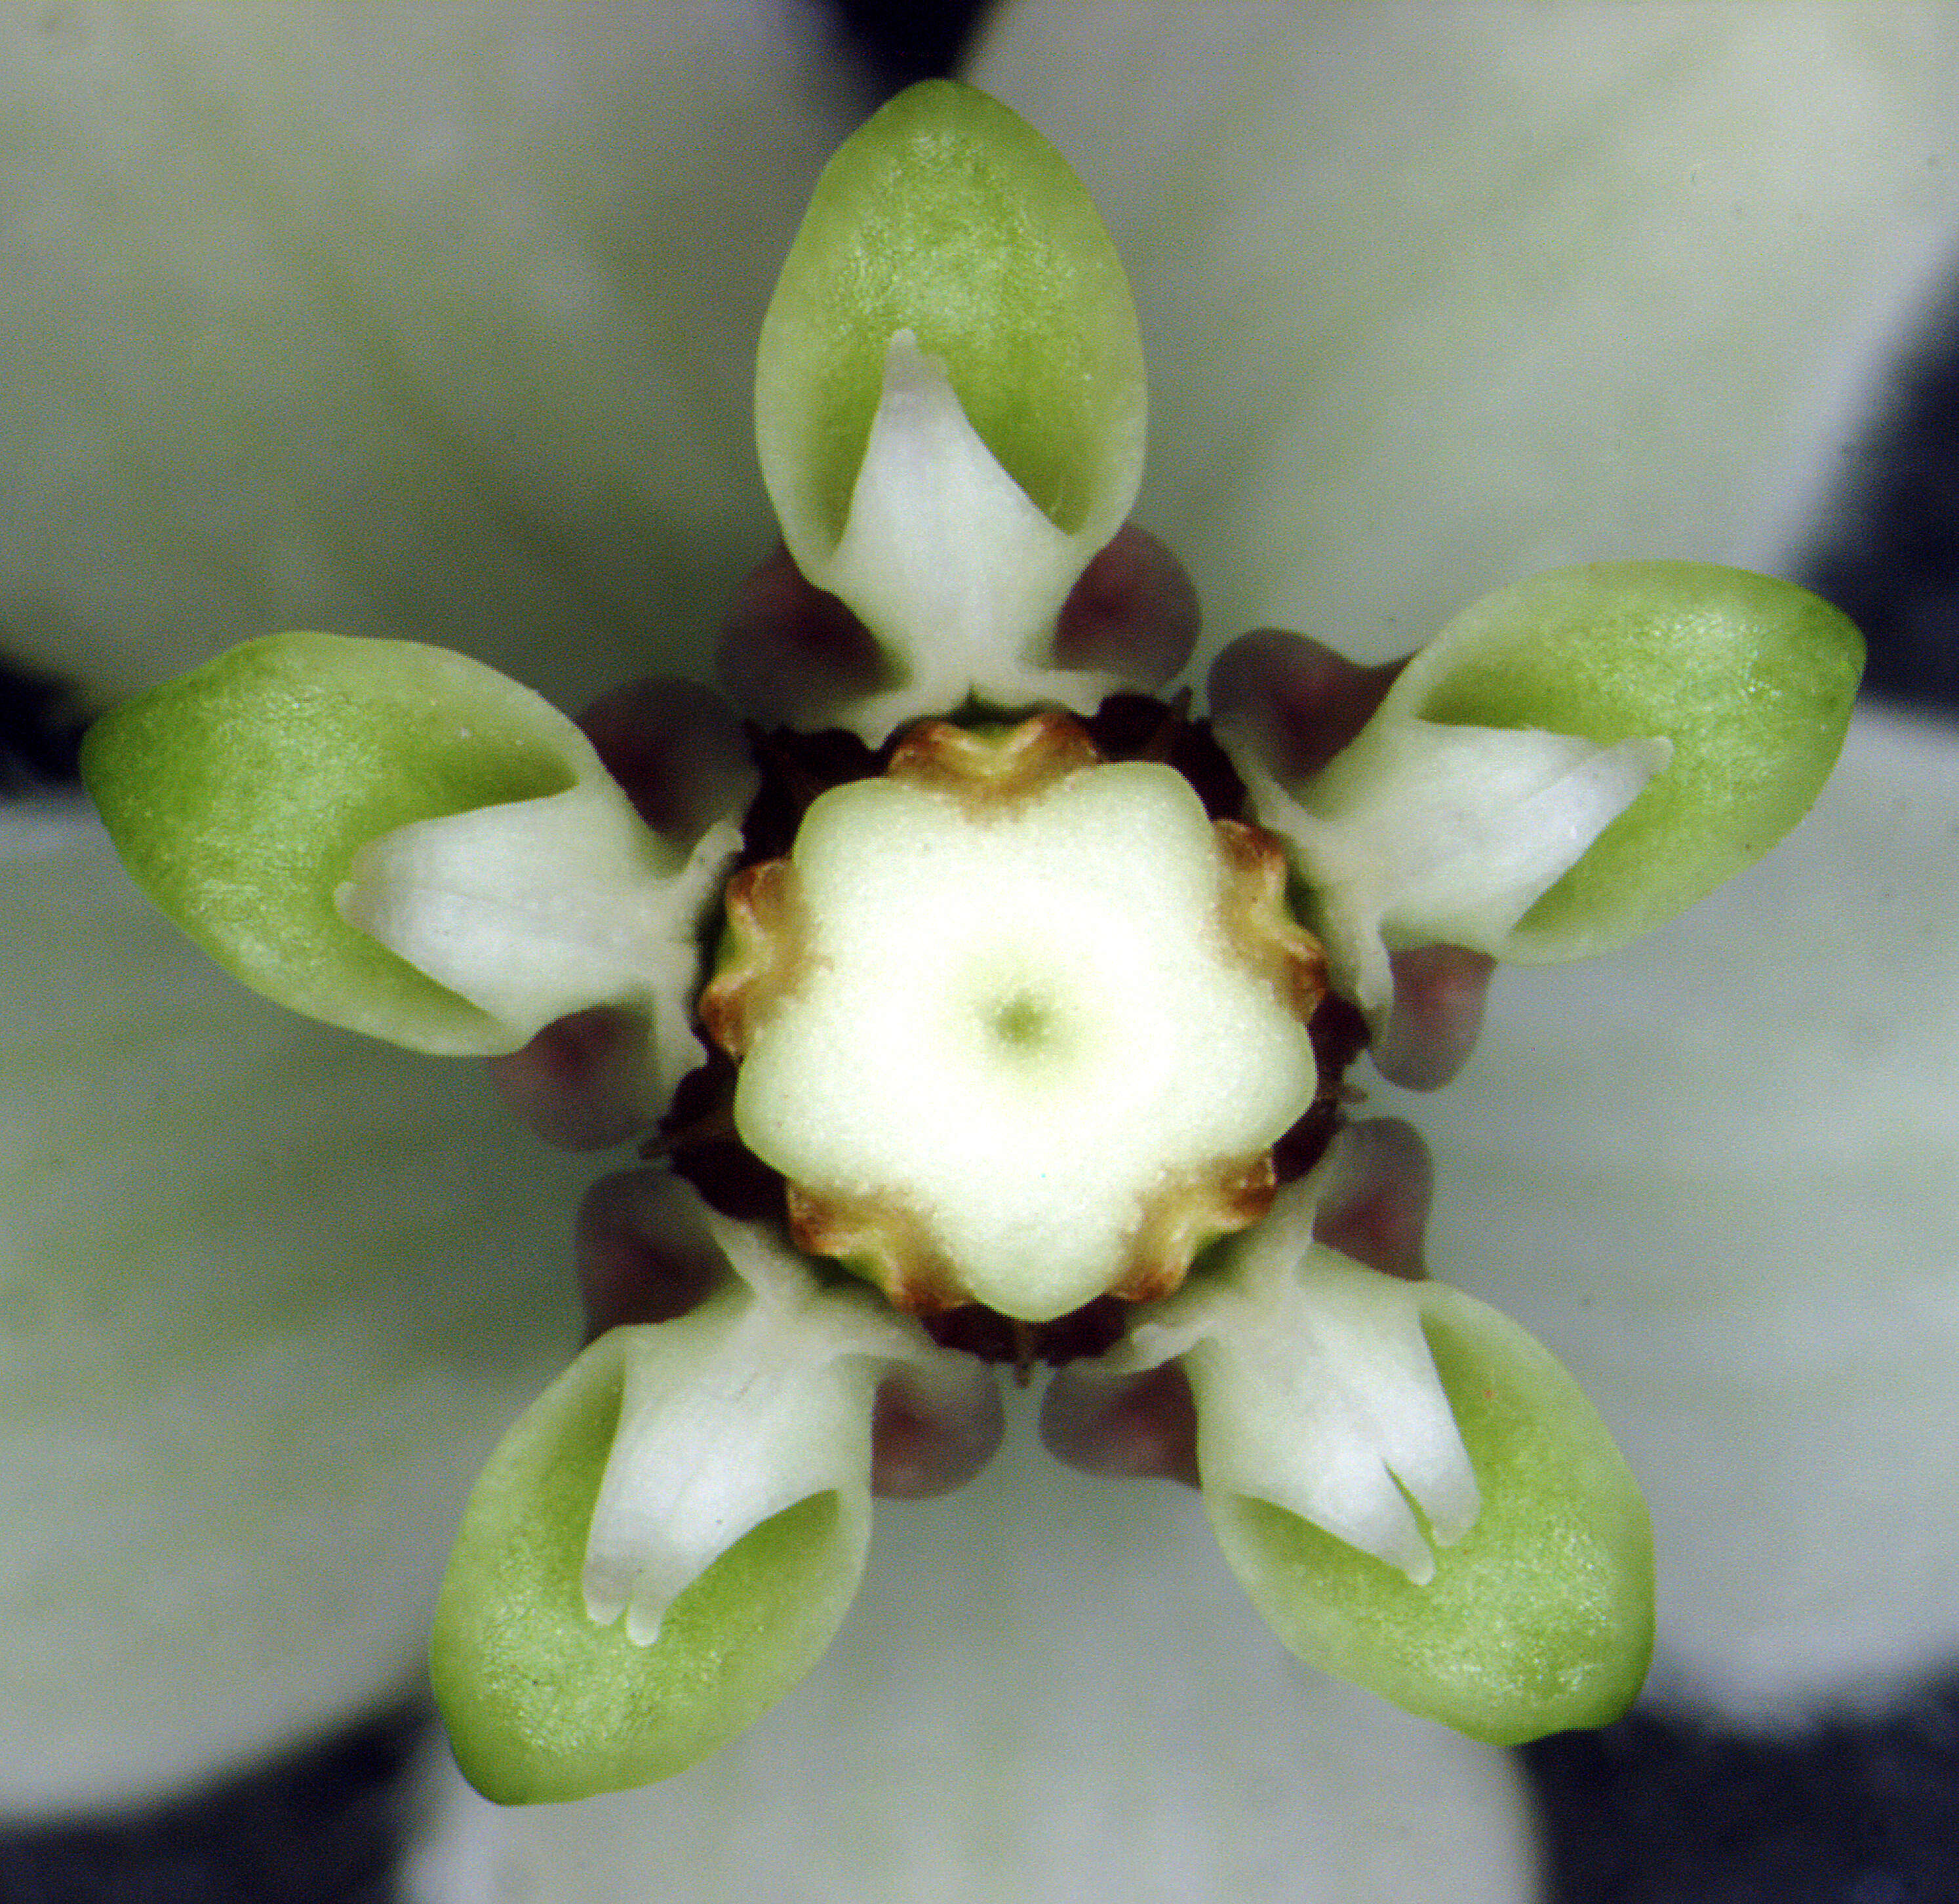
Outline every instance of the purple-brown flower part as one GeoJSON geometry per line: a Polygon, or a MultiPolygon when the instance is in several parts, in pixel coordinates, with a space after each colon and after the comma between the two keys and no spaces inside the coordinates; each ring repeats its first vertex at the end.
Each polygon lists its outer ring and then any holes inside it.
{"type": "MultiPolygon", "coordinates": [[[[1214,721],[1249,735],[1275,776],[1294,782],[1319,771],[1354,738],[1374,713],[1404,662],[1362,668],[1322,644],[1298,634],[1267,628],[1241,636],[1222,651],[1208,677],[1208,691],[1214,721]]],[[[1458,946],[1414,947],[1391,956],[1395,998],[1371,1055],[1383,1077],[1405,1088],[1433,1090],[1453,1081],[1470,1056],[1481,1029],[1494,960],[1458,946]]]]}

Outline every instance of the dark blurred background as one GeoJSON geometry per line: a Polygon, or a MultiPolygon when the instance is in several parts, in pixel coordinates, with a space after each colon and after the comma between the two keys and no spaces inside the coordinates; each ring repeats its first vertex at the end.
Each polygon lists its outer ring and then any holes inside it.
{"type": "MultiPolygon", "coordinates": [[[[1541,1810],[1556,1904],[1959,1904],[1959,1679],[1927,1686],[1885,1715],[1818,1722],[1800,1735],[1756,1737],[1697,1719],[1643,1710],[1606,1731],[1549,1739],[1521,1754],[1541,1810]]],[[[392,1898],[407,1815],[402,1777],[430,1720],[420,1708],[386,1713],[334,1741],[198,1799],[143,1817],[0,1835],[0,1904],[383,1904],[392,1898]]],[[[1865,630],[1871,649],[1866,690],[1897,704],[1959,710],[1959,303],[1897,382],[1891,414],[1878,419],[1863,488],[1817,535],[1802,579],[1843,607],[1865,630]]],[[[831,0],[843,35],[880,91],[953,69],[985,8],[973,3],[922,5],[831,0]]],[[[0,797],[70,781],[85,709],[67,686],[0,655],[0,797]]]]}

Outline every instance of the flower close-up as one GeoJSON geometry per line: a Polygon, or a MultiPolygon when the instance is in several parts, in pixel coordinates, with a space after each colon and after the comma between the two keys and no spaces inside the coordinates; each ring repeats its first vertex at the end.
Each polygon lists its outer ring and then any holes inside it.
{"type": "MultiPolygon", "coordinates": [[[[367,28],[322,24],[297,49],[171,9],[47,26],[9,56],[24,122],[78,109],[69,76],[140,100],[154,163],[132,230],[191,203],[204,167],[252,182],[246,225],[300,231],[280,309],[185,288],[159,301],[205,363],[228,349],[198,402],[156,412],[160,430],[211,429],[229,461],[155,465],[176,497],[157,530],[107,519],[86,584],[23,586],[9,572],[10,634],[119,702],[93,722],[79,773],[135,885],[184,938],[115,886],[92,820],[57,802],[9,838],[37,898],[11,938],[35,1029],[9,1061],[33,1103],[18,1205],[22,1470],[68,1517],[23,1552],[21,1723],[73,1677],[91,1626],[114,1637],[51,1756],[23,1763],[10,1804],[24,1818],[162,1796],[408,1690],[427,1657],[449,1747],[419,1898],[719,1893],[976,1896],[1011,1880],[1037,1895],[1524,1899],[1547,1882],[1516,1754],[1649,1699],[1798,1715],[1872,1677],[1922,1672],[1951,1636],[1919,1579],[1934,1535],[1863,1464],[1890,1428],[1935,1458],[1947,1175],[1938,887],[1945,757],[1929,728],[1853,714],[1864,643],[1791,555],[1869,408],[1847,363],[1895,347],[1952,221],[1879,147],[1941,143],[1950,47],[1922,10],[1809,13],[1773,54],[1741,13],[1332,10],[1309,21],[1002,9],[969,71],[897,93],[868,117],[814,75],[807,22],[524,11],[418,22],[414,69],[467,77],[395,178],[386,87],[328,78],[367,28]],[[618,247],[637,167],[698,166],[700,203],[661,186],[659,217],[697,228],[731,162],[700,128],[732,99],[800,155],[779,163],[713,274],[662,307],[652,252],[618,247]],[[1802,186],[1802,245],[1764,211],[1790,177],[1764,128],[1727,123],[1720,102],[1832,67],[1843,135],[1802,186]],[[387,480],[318,491],[326,407],[280,382],[253,339],[316,306],[351,352],[340,467],[387,480]],[[376,187],[341,231],[308,156],[351,139],[376,187]],[[1462,78],[1462,125],[1391,135],[1421,71],[1462,78]],[[509,254],[418,339],[412,313],[486,241],[509,254]],[[256,401],[235,372],[291,390],[297,447],[239,432],[256,401]],[[503,387],[550,445],[510,456],[485,430],[503,387]],[[564,128],[623,134],[617,180],[574,157],[564,128]],[[204,469],[234,554],[199,567],[204,469]],[[1659,354],[1637,375],[1613,339],[1649,308],[1659,354]],[[1723,252],[1704,187],[1764,230],[1723,252]],[[564,370],[564,401],[532,401],[527,363],[564,370]]],[[[59,164],[21,217],[62,258],[73,179],[59,164]]],[[[44,351],[27,387],[73,393],[75,372],[44,351]]],[[[47,496],[83,468],[71,443],[40,466],[47,496]]]]}
{"type": "MultiPolygon", "coordinates": [[[[1227,1561],[1291,1651],[1473,1736],[1508,1744],[1621,1716],[1640,1687],[1653,1641],[1651,1538],[1637,1488],[1601,1421],[1543,1346],[1471,1298],[1422,1285],[1418,1231],[1392,1266],[1359,1261],[1315,1234],[1351,1134],[1348,1069],[1397,1016],[1418,1053],[1434,988],[1395,962],[1551,963],[1616,950],[1758,858],[1808,811],[1840,750],[1864,657],[1848,620],[1792,584],[1700,563],[1620,561],[1554,572],[1470,605],[1403,668],[1322,765],[1303,773],[1285,744],[1310,646],[1224,651],[1217,721],[1138,690],[1166,685],[1146,609],[1100,584],[1110,657],[1142,677],[1064,666],[1091,561],[1107,560],[1141,475],[1145,402],[1128,285],[1082,188],[1040,136],[983,93],[936,81],[900,94],[845,143],[823,176],[762,328],[757,384],[760,456],[796,568],[774,643],[810,653],[805,696],[717,785],[754,795],[683,838],[645,823],[633,791],[661,750],[623,722],[599,731],[627,785],[579,728],[478,662],[422,645],[301,634],[252,642],[104,716],[83,744],[82,776],[138,884],[246,982],[313,1015],[428,1050],[503,1057],[517,1077],[597,1012],[660,1160],[637,1185],[643,1235],[706,1233],[705,1301],[645,1279],[663,1315],[604,1331],[499,1447],[471,1503],[435,1618],[434,1684],[464,1771],[502,1801],[579,1798],[679,1772],[745,1728],[813,1664],[855,1593],[866,1553],[879,1398],[898,1382],[925,1432],[964,1441],[996,1407],[983,1360],[1059,1364],[1055,1388],[1175,1369],[1195,1423],[1189,1458],[1227,1561]],[[805,618],[854,617],[862,681],[827,682],[805,618]]],[[[1413,1201],[1391,1165],[1376,1195],[1413,1201]]]]}

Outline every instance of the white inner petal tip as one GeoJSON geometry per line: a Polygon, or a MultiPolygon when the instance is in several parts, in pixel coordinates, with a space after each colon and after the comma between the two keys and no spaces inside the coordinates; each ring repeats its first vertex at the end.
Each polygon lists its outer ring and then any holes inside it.
{"type": "Polygon", "coordinates": [[[627,1638],[643,1648],[656,1643],[673,1603],[740,1541],[778,1513],[827,1493],[843,1499],[837,1538],[860,1541],[868,1522],[872,1417],[878,1380],[891,1367],[913,1363],[936,1375],[962,1359],[931,1344],[918,1326],[893,1316],[860,1291],[823,1290],[799,1260],[721,1219],[710,1221],[738,1274],[703,1307],[673,1322],[617,1329],[588,1353],[615,1353],[624,1362],[618,1423],[593,1509],[581,1582],[587,1613],[597,1625],[612,1625],[624,1613],[627,1638]]]}
{"type": "Polygon", "coordinates": [[[631,1588],[631,1581],[620,1582],[609,1566],[595,1560],[589,1560],[583,1575],[582,1589],[588,1617],[596,1625],[608,1626],[616,1622],[626,1608],[631,1588]]]}
{"type": "Polygon", "coordinates": [[[1610,744],[1537,730],[1461,727],[1403,717],[1369,729],[1294,799],[1262,767],[1243,736],[1221,736],[1258,804],[1261,821],[1287,842],[1295,866],[1316,896],[1330,959],[1343,985],[1372,1017],[1392,1000],[1389,950],[1426,944],[1449,943],[1503,957],[1519,922],[1671,763],[1675,749],[1665,737],[1632,738],[1610,744]]]}
{"type": "Polygon", "coordinates": [[[1002,708],[1052,701],[1089,712],[1114,681],[1068,673],[1051,666],[1055,620],[1069,589],[1096,550],[1084,537],[1067,535],[1037,506],[971,426],[942,360],[919,351],[913,332],[900,329],[887,346],[880,398],[841,537],[827,556],[805,560],[811,580],[845,600],[876,636],[903,684],[837,714],[859,733],[880,739],[905,720],[941,712],[972,696],[1002,708]]]}
{"type": "Polygon", "coordinates": [[[1455,1546],[1472,1531],[1480,1515],[1481,1497],[1465,1452],[1459,1467],[1453,1459],[1445,1459],[1428,1480],[1425,1493],[1417,1499],[1428,1518],[1431,1535],[1437,1545],[1445,1547],[1455,1546]]]}
{"type": "Polygon", "coordinates": [[[1437,1547],[1458,1542],[1475,1522],[1481,1503],[1472,1468],[1421,1329],[1420,1287],[1367,1268],[1316,1244],[1303,1255],[1253,1235],[1220,1274],[1192,1284],[1165,1305],[1157,1343],[1190,1342],[1186,1360],[1199,1412],[1199,1462],[1207,1490],[1275,1505],[1395,1568],[1418,1586],[1433,1582],[1437,1563],[1414,1510],[1426,1516],[1437,1547]]]}
{"type": "Polygon", "coordinates": [[[662,1604],[657,1610],[649,1610],[636,1603],[628,1614],[626,1628],[628,1639],[635,1645],[645,1649],[656,1643],[663,1629],[669,1601],[662,1604]]]}
{"type": "Polygon", "coordinates": [[[1411,1584],[1419,1588],[1431,1585],[1435,1576],[1436,1566],[1433,1555],[1426,1546],[1422,1546],[1418,1558],[1398,1560],[1395,1563],[1411,1584]]]}
{"type": "Polygon", "coordinates": [[[690,1574],[684,1567],[646,1566],[636,1574],[630,1570],[634,1563],[631,1556],[610,1553],[589,1558],[582,1582],[586,1612],[595,1625],[614,1626],[624,1616],[623,1631],[633,1645],[644,1649],[657,1643],[672,1604],[703,1569],[690,1574]]]}
{"type": "Polygon", "coordinates": [[[699,977],[694,929],[740,839],[738,830],[725,823],[710,828],[687,859],[644,827],[615,784],[601,775],[557,795],[489,806],[402,827],[364,845],[334,897],[341,918],[485,1014],[503,1035],[496,1049],[513,1049],[554,1019],[596,1004],[634,1005],[652,1017],[662,1089],[699,1059],[700,1047],[688,1027],[689,996],[699,977]]]}

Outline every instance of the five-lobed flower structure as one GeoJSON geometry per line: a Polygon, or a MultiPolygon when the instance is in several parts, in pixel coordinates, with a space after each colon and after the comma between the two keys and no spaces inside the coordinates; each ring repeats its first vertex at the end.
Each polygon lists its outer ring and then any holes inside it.
{"type": "Polygon", "coordinates": [[[529,691],[462,656],[411,644],[302,633],[253,642],[115,712],[90,733],[85,776],[138,883],[247,983],[313,1016],[436,1053],[509,1053],[568,1014],[604,1005],[642,1023],[648,1108],[670,1115],[660,1220],[717,1270],[685,1314],[606,1331],[511,1430],[471,1497],[436,1615],[433,1675],[461,1765],[489,1796],[516,1802],[614,1790],[682,1769],[747,1725],[814,1664],[843,1619],[865,1563],[876,1398],[887,1382],[956,1399],[991,1382],[974,1344],[1122,1379],[1176,1362],[1195,1400],[1197,1472],[1224,1556],[1274,1630],[1300,1658],[1481,1737],[1510,1742],[1617,1716],[1639,1689],[1652,1642],[1651,1541],[1638,1491],[1595,1413],[1539,1344],[1465,1293],[1364,1265],[1315,1238],[1315,1212],[1341,1154],[1345,1071],[1393,1009],[1395,953],[1434,945],[1529,963],[1595,956],[1665,921],[1764,851],[1808,810],[1842,744],[1862,646],[1840,615],[1789,584],[1697,563],[1620,561],[1554,572],[1474,604],[1403,668],[1351,743],[1301,777],[1250,727],[1202,721],[1138,657],[1062,652],[1056,628],[1071,589],[1128,519],[1142,471],[1145,399],[1135,318],[1119,262],[1079,183],[1045,142],[985,95],[939,81],[901,95],[843,147],[820,183],[763,328],[755,401],[761,468],[795,568],[868,631],[867,666],[785,665],[738,684],[755,739],[755,778],[723,816],[684,839],[651,830],[578,728],[529,691]],[[689,1154],[699,1128],[732,1129],[741,1186],[689,1154]]]}

